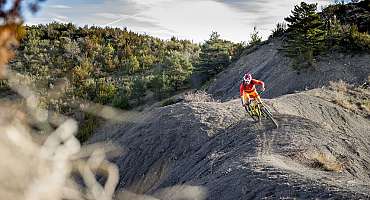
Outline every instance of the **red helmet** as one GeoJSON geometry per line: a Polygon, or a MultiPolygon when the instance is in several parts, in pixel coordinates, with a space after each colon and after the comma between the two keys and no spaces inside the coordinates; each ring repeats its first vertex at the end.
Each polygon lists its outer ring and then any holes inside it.
{"type": "Polygon", "coordinates": [[[243,79],[243,83],[246,84],[250,84],[250,83],[252,79],[252,75],[250,73],[246,73],[245,75],[244,73],[243,79]]]}

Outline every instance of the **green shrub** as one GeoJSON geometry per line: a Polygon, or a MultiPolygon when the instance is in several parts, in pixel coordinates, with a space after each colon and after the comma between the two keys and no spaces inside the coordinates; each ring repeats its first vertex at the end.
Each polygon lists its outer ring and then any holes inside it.
{"type": "Polygon", "coordinates": [[[91,61],[87,58],[83,58],[85,59],[82,59],[81,63],[73,69],[72,76],[74,77],[74,81],[78,83],[79,83],[88,78],[89,78],[92,72],[93,67],[91,61]]]}
{"type": "Polygon", "coordinates": [[[338,50],[345,52],[359,52],[370,51],[370,36],[369,34],[365,32],[363,33],[359,32],[357,26],[353,25],[351,26],[338,24],[340,23],[335,21],[337,20],[333,20],[333,23],[331,27],[328,31],[326,38],[326,43],[328,50],[331,46],[331,49],[338,50]]]}
{"type": "Polygon", "coordinates": [[[146,91],[146,84],[145,79],[137,77],[135,77],[132,83],[132,91],[131,98],[135,99],[138,105],[142,104],[143,98],[145,97],[146,91]]]}
{"type": "Polygon", "coordinates": [[[97,96],[97,92],[96,83],[94,79],[87,79],[82,82],[81,83],[81,84],[74,88],[73,92],[73,96],[75,96],[79,97],[83,99],[90,100],[94,100],[97,96]]]}
{"type": "Polygon", "coordinates": [[[118,94],[113,98],[112,105],[117,108],[124,109],[129,109],[130,107],[129,101],[128,97],[123,94],[119,94],[121,93],[118,94]]]}
{"type": "Polygon", "coordinates": [[[98,128],[100,123],[100,119],[97,116],[89,114],[86,114],[83,121],[80,123],[80,127],[76,136],[78,140],[82,143],[87,141],[93,134],[96,129],[97,128],[98,128]]]}
{"type": "Polygon", "coordinates": [[[140,69],[140,64],[136,56],[130,56],[128,61],[127,62],[127,71],[129,74],[133,74],[139,71],[140,69]]]}
{"type": "Polygon", "coordinates": [[[360,33],[358,30],[357,26],[351,26],[350,31],[346,38],[345,39],[347,43],[351,48],[352,49],[356,51],[370,51],[370,35],[367,33],[360,33]]]}
{"type": "Polygon", "coordinates": [[[151,81],[151,87],[153,91],[156,98],[160,100],[167,96],[171,91],[170,84],[170,80],[168,76],[163,72],[157,72],[151,81]]]}
{"type": "Polygon", "coordinates": [[[111,102],[116,94],[117,90],[116,86],[112,83],[103,78],[102,78],[98,80],[97,89],[97,95],[96,97],[98,102],[103,104],[107,104],[111,102]]]}

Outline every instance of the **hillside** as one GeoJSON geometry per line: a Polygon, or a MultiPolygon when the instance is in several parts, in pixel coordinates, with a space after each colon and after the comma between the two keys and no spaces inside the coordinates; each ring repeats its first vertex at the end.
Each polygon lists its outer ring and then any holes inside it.
{"type": "MultiPolygon", "coordinates": [[[[332,10],[334,14],[344,7],[339,5],[332,6],[321,15],[316,12],[316,5],[301,3],[300,7],[296,6],[287,21],[289,28],[275,31],[275,35],[265,42],[258,41],[242,53],[239,59],[221,72],[214,70],[209,74],[216,74],[207,86],[207,90],[217,101],[202,96],[189,98],[185,95],[161,107],[148,108],[139,121],[129,123],[109,124],[99,129],[90,142],[112,141],[125,149],[126,154],[112,160],[119,166],[120,178],[117,197],[123,197],[135,199],[319,199],[370,199],[369,181],[370,148],[370,91],[368,85],[370,70],[369,36],[364,28],[361,17],[359,27],[349,27],[345,18],[362,13],[368,14],[364,9],[341,16],[342,23],[337,21],[335,15],[325,18],[320,17],[332,10]],[[241,76],[247,71],[252,73],[255,78],[265,81],[267,89],[263,96],[271,99],[265,99],[279,124],[279,128],[275,128],[268,120],[258,123],[253,122],[240,105],[238,94],[241,76]]],[[[350,4],[349,9],[357,9],[356,4],[350,4]]],[[[213,65],[205,65],[205,72],[213,65]]]]}
{"type": "MultiPolygon", "coordinates": [[[[21,200],[67,199],[82,200],[140,200],[269,199],[370,199],[370,37],[369,32],[370,0],[364,0],[357,3],[335,4],[317,13],[317,4],[302,3],[294,7],[291,15],[286,18],[287,26],[280,24],[267,41],[261,41],[256,28],[248,44],[223,40],[217,32],[212,32],[210,39],[201,44],[174,38],[163,40],[118,28],[78,27],[72,24],[55,23],[24,27],[21,14],[24,4],[17,0],[12,7],[5,1],[0,1],[0,16],[4,24],[0,28],[0,131],[0,154],[3,160],[0,165],[0,199],[21,200]],[[247,71],[253,73],[254,77],[265,81],[267,90],[262,96],[280,126],[275,126],[269,121],[254,122],[241,106],[238,96],[241,75],[247,71]],[[192,81],[207,91],[195,91],[192,81]]],[[[32,12],[37,12],[39,0],[29,5],[32,12]]]]}
{"type": "Polygon", "coordinates": [[[358,54],[334,53],[325,56],[321,56],[314,68],[298,72],[290,67],[292,61],[283,55],[279,50],[283,44],[280,40],[272,40],[262,45],[258,49],[249,54],[243,56],[235,63],[218,75],[208,88],[208,92],[216,98],[225,101],[237,97],[242,75],[247,72],[253,73],[255,78],[265,81],[266,85],[266,91],[263,96],[268,98],[272,98],[287,94],[328,85],[330,81],[335,81],[342,80],[349,83],[357,84],[361,84],[367,81],[370,73],[370,54],[366,53],[358,54]]]}
{"type": "MultiPolygon", "coordinates": [[[[139,34],[126,29],[117,28],[89,26],[79,27],[71,23],[65,24],[54,22],[53,23],[19,27],[18,34],[21,39],[19,48],[15,51],[16,57],[9,64],[9,68],[22,75],[24,81],[32,86],[40,97],[42,105],[49,109],[74,118],[78,120],[82,126],[77,136],[80,141],[85,141],[90,137],[94,130],[103,120],[95,116],[81,112],[79,108],[82,102],[91,102],[126,110],[143,107],[152,104],[177,93],[187,90],[191,87],[190,80],[194,71],[207,64],[218,64],[220,69],[239,57],[240,53],[244,47],[241,43],[234,43],[223,39],[215,32],[209,41],[204,44],[197,44],[187,40],[181,40],[173,37],[169,40],[164,40],[144,34],[139,34]],[[55,93],[49,91],[59,90],[55,93]]],[[[16,95],[11,90],[7,80],[0,80],[0,96],[7,97],[16,95]]]]}
{"type": "Polygon", "coordinates": [[[110,125],[95,135],[94,141],[113,141],[127,150],[127,155],[114,159],[120,170],[120,188],[136,193],[156,196],[158,189],[178,185],[202,186],[208,192],[207,199],[245,199],[276,198],[298,198],[303,199],[322,198],[343,199],[370,198],[369,184],[370,144],[370,124],[368,120],[341,107],[316,96],[325,93],[332,93],[328,90],[319,89],[311,91],[290,95],[266,101],[273,110],[281,128],[275,130],[270,122],[255,125],[240,107],[239,100],[232,100],[224,103],[210,102],[200,102],[180,103],[156,109],[147,115],[141,122],[114,126],[110,125]]]}

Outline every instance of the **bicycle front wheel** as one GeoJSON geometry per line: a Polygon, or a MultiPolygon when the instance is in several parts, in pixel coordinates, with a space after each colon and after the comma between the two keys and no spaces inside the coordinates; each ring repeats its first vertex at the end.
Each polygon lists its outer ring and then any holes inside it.
{"type": "Polygon", "coordinates": [[[261,111],[273,122],[277,129],[279,126],[277,122],[274,118],[271,112],[264,106],[262,106],[261,111]]]}

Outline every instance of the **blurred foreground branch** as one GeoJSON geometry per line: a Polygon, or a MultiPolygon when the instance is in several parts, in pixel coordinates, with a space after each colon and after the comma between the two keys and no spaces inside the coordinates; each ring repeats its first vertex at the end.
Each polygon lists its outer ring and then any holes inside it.
{"type": "MultiPolygon", "coordinates": [[[[0,78],[8,80],[10,88],[21,96],[24,102],[13,102],[5,100],[0,103],[0,153],[2,160],[0,167],[0,199],[22,200],[77,199],[98,199],[107,200],[111,199],[118,181],[118,168],[105,159],[103,148],[89,149],[91,155],[83,155],[88,158],[75,157],[81,151],[81,146],[75,135],[78,129],[77,121],[53,112],[54,118],[49,117],[50,112],[39,107],[39,98],[29,85],[22,83],[22,77],[7,68],[7,64],[15,55],[14,51],[24,33],[22,25],[22,17],[20,13],[22,4],[21,0],[8,1],[0,0],[0,18],[3,22],[0,26],[0,78]],[[51,133],[43,143],[38,143],[33,136],[35,132],[31,126],[36,124],[39,130],[43,130],[47,133],[51,133]],[[74,181],[71,174],[74,169],[78,169],[80,175],[88,188],[84,189],[74,181]],[[104,187],[96,180],[94,172],[102,171],[108,177],[104,187]],[[10,4],[10,8],[6,10],[5,6],[10,4]]],[[[32,11],[37,11],[39,0],[29,4],[32,11]]]]}
{"type": "MultiPolygon", "coordinates": [[[[11,90],[17,93],[20,97],[18,101],[0,100],[0,155],[2,159],[0,163],[0,199],[19,200],[92,200],[131,199],[206,199],[206,192],[204,188],[191,186],[177,186],[158,190],[152,197],[144,195],[135,194],[125,190],[115,195],[116,187],[119,181],[119,174],[118,167],[107,160],[107,155],[118,154],[122,157],[122,151],[117,147],[111,144],[95,144],[82,146],[76,137],[78,126],[77,121],[62,114],[45,109],[40,106],[40,99],[32,83],[23,76],[8,68],[7,64],[15,55],[15,49],[19,44],[20,39],[25,35],[25,30],[22,25],[23,21],[21,14],[22,0],[9,1],[5,0],[0,0],[0,79],[6,79],[11,90]],[[96,177],[105,177],[103,183],[96,177]]],[[[106,119],[117,122],[129,121],[134,122],[143,120],[144,116],[133,112],[123,112],[117,109],[88,102],[83,103],[78,102],[81,110],[106,119]]],[[[36,0],[28,5],[32,12],[36,12],[42,0],[36,0]]],[[[63,84],[47,94],[56,98],[62,94],[58,89],[63,88],[63,84]]]]}

